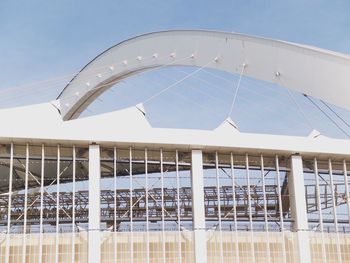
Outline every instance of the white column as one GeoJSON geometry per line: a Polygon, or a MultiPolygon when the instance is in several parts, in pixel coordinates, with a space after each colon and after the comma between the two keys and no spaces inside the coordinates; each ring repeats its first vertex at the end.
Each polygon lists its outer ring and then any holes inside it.
{"type": "Polygon", "coordinates": [[[130,219],[130,262],[133,263],[134,251],[134,246],[133,241],[134,243],[133,232],[133,162],[132,149],[130,146],[129,151],[129,193],[130,219]]]}
{"type": "Polygon", "coordinates": [[[182,250],[181,243],[182,245],[181,226],[181,217],[180,198],[180,182],[179,167],[178,150],[176,150],[176,161],[175,159],[176,165],[176,179],[177,197],[176,195],[177,203],[177,212],[178,230],[178,248],[179,258],[178,262],[181,263],[182,263],[182,250]]]}
{"type": "Polygon", "coordinates": [[[144,160],[145,164],[145,196],[146,214],[146,258],[147,256],[146,261],[148,263],[150,262],[150,245],[149,226],[149,187],[148,168],[148,156],[147,147],[145,150],[145,156],[144,160]]]}
{"type": "Polygon", "coordinates": [[[26,152],[25,171],[25,189],[24,208],[24,221],[23,225],[22,244],[22,262],[25,263],[26,259],[26,254],[27,254],[26,250],[27,244],[26,244],[27,224],[27,210],[28,188],[28,184],[29,164],[29,146],[30,145],[26,144],[26,152]]]}
{"type": "Polygon", "coordinates": [[[100,263],[100,173],[100,149],[99,145],[90,145],[89,148],[89,232],[88,255],[88,263],[100,263]]]}
{"type": "Polygon", "coordinates": [[[194,241],[195,263],[206,263],[207,261],[206,233],[205,228],[205,220],[204,197],[203,169],[202,150],[192,150],[192,171],[191,175],[192,181],[192,203],[193,223],[194,237],[194,241]]]}
{"type": "Polygon", "coordinates": [[[60,177],[61,173],[60,168],[60,145],[57,145],[57,164],[56,191],[56,228],[55,255],[55,263],[59,263],[59,247],[60,249],[59,242],[59,231],[60,231],[59,226],[59,222],[60,202],[60,177]]]}
{"type": "Polygon", "coordinates": [[[224,261],[223,249],[222,232],[222,227],[221,208],[220,187],[219,165],[218,155],[217,151],[215,154],[216,181],[217,197],[218,220],[219,222],[219,228],[220,246],[220,262],[223,263],[224,261]]]}
{"type": "Polygon", "coordinates": [[[309,242],[308,227],[307,213],[305,195],[304,177],[302,160],[301,156],[297,155],[293,155],[291,158],[291,171],[289,175],[288,181],[290,197],[290,204],[292,217],[294,221],[293,230],[297,235],[297,246],[298,252],[299,262],[304,263],[311,262],[311,258],[309,242]]]}
{"type": "Polygon", "coordinates": [[[114,148],[113,167],[114,185],[114,227],[113,239],[114,245],[114,262],[117,262],[118,258],[118,254],[117,237],[117,214],[117,151],[115,146],[114,148]]]}
{"type": "Polygon", "coordinates": [[[12,191],[13,171],[13,150],[14,146],[12,142],[11,144],[10,155],[10,161],[9,180],[9,190],[8,195],[9,193],[8,202],[8,206],[7,223],[6,242],[5,261],[5,263],[8,263],[9,261],[10,249],[10,241],[11,235],[10,237],[11,231],[11,219],[12,199],[12,191]]]}
{"type": "Polygon", "coordinates": [[[234,231],[235,237],[234,241],[235,249],[235,257],[234,262],[240,263],[239,250],[238,236],[237,229],[238,231],[237,218],[237,214],[236,205],[237,207],[236,194],[235,188],[236,186],[235,179],[234,162],[233,153],[231,153],[230,156],[230,167],[231,171],[232,187],[233,206],[234,220],[234,231]]]}
{"type": "Polygon", "coordinates": [[[44,176],[45,166],[45,150],[44,143],[41,148],[41,173],[40,192],[40,226],[39,249],[39,263],[42,263],[42,259],[43,243],[43,214],[44,208],[43,210],[44,202],[44,180],[45,174],[44,176]]]}
{"type": "Polygon", "coordinates": [[[264,162],[264,158],[262,154],[260,156],[261,174],[262,185],[263,197],[264,216],[265,227],[266,239],[266,248],[267,262],[271,262],[270,246],[269,237],[269,229],[268,220],[267,207],[266,188],[265,178],[266,174],[265,173],[264,162]]]}
{"type": "Polygon", "coordinates": [[[344,181],[345,187],[346,199],[347,207],[348,217],[348,221],[350,225],[350,205],[349,194],[349,190],[348,177],[347,179],[348,174],[347,169],[347,165],[345,160],[343,160],[343,165],[344,181]]]}
{"type": "Polygon", "coordinates": [[[72,160],[73,164],[72,179],[72,232],[71,257],[71,262],[74,263],[75,261],[75,237],[76,233],[75,220],[75,209],[76,203],[75,205],[76,191],[76,149],[74,144],[73,147],[73,153],[72,151],[73,156],[72,160]]]}

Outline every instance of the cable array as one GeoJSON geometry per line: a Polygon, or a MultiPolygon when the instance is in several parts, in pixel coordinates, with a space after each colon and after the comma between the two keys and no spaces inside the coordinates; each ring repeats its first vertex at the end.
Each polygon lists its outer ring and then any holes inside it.
{"type": "MultiPolygon", "coordinates": [[[[275,107],[284,107],[284,102],[279,99],[278,96],[289,97],[292,102],[296,107],[305,123],[310,129],[314,129],[316,123],[312,123],[307,113],[307,109],[301,106],[291,93],[290,89],[286,89],[287,94],[281,89],[276,88],[272,85],[257,81],[244,76],[244,71],[247,65],[243,63],[240,74],[231,74],[229,77],[214,70],[210,69],[213,62],[217,62],[215,59],[210,61],[206,64],[189,72],[179,67],[171,67],[174,72],[180,72],[185,75],[178,78],[172,73],[163,74],[163,69],[177,64],[181,61],[189,58],[193,59],[193,55],[177,59],[174,58],[170,63],[150,69],[145,73],[141,73],[134,78],[109,82],[97,87],[99,89],[109,87],[110,94],[107,96],[111,97],[119,93],[112,87],[117,83],[119,88],[129,86],[129,85],[136,89],[144,88],[137,84],[135,84],[133,79],[142,77],[145,86],[155,86],[159,87],[157,91],[145,98],[141,98],[135,105],[139,103],[149,104],[155,99],[168,92],[192,104],[211,115],[215,116],[220,120],[224,117],[224,113],[219,112],[213,107],[209,107],[202,101],[193,96],[189,96],[186,91],[189,87],[193,92],[206,96],[210,102],[218,103],[218,105],[226,105],[229,109],[227,116],[235,119],[236,114],[242,115],[246,115],[246,119],[253,118],[257,113],[241,110],[232,116],[235,105],[238,100],[245,105],[256,103],[258,98],[262,100],[271,100],[272,103],[262,104],[256,104],[260,107],[281,119],[287,120],[294,118],[291,111],[282,112],[275,107]],[[235,86],[234,91],[230,90],[228,86],[235,86]],[[232,98],[229,106],[227,99],[232,96],[232,98]],[[155,75],[159,78],[156,79],[148,78],[155,75]],[[177,87],[188,85],[186,89],[177,87]],[[244,96],[244,93],[250,93],[251,95],[244,96]],[[164,85],[164,81],[169,83],[164,85]],[[265,92],[259,92],[260,89],[265,92]],[[192,81],[196,81],[194,85],[192,81]]],[[[54,99],[56,94],[68,83],[75,81],[79,84],[88,84],[83,81],[91,77],[98,77],[108,72],[119,63],[108,65],[104,65],[98,68],[84,69],[84,79],[75,79],[78,72],[75,72],[29,84],[0,89],[0,105],[6,106],[24,101],[29,101],[31,97],[37,101],[43,98],[54,99]]],[[[303,95],[308,99],[309,103],[315,107],[339,130],[348,137],[350,137],[350,133],[337,122],[339,121],[348,128],[350,128],[350,124],[331,106],[321,100],[320,101],[330,113],[328,113],[317,104],[309,96],[303,95]]],[[[95,101],[95,105],[99,103],[104,107],[106,98],[101,96],[95,101]]],[[[85,109],[90,115],[97,113],[92,107],[85,109]]],[[[146,61],[154,58],[154,56],[141,58],[146,61]]],[[[182,111],[181,107],[173,110],[182,111]]]]}

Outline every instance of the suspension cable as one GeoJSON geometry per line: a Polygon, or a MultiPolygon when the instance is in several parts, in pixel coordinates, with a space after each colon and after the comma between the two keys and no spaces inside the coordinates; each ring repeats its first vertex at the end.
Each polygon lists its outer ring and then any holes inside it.
{"type": "Polygon", "coordinates": [[[242,65],[242,69],[237,84],[234,96],[232,100],[231,106],[227,117],[228,118],[230,117],[233,111],[234,105],[237,97],[238,91],[239,90],[242,77],[242,76],[247,65],[244,62],[242,65]]]}
{"type": "Polygon", "coordinates": [[[334,110],[326,103],[322,100],[320,100],[324,105],[338,117],[346,126],[350,128],[350,126],[348,122],[343,118],[334,110]]]}
{"type": "Polygon", "coordinates": [[[330,120],[333,124],[349,138],[350,138],[350,137],[349,133],[348,133],[331,118],[331,116],[330,116],[317,104],[307,95],[305,94],[303,94],[304,96],[305,97],[318,109],[330,120]]]}
{"type": "Polygon", "coordinates": [[[148,98],[143,101],[142,103],[144,104],[152,100],[162,94],[166,91],[179,84],[190,77],[202,70],[202,69],[206,67],[210,64],[214,62],[212,61],[210,61],[210,62],[199,68],[193,71],[184,77],[170,85],[166,87],[162,90],[154,94],[148,98]]]}
{"type": "Polygon", "coordinates": [[[299,104],[295,99],[290,90],[287,88],[288,93],[291,99],[296,106],[297,106],[298,110],[302,116],[305,120],[307,125],[311,128],[312,131],[314,128],[311,122],[304,111],[303,110],[299,104]]]}

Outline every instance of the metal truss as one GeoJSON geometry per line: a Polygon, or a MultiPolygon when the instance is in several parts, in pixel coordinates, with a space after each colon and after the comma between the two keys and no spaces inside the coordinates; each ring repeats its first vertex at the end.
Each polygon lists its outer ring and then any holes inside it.
{"type": "MultiPolygon", "coordinates": [[[[131,199],[129,189],[116,189],[117,198],[116,211],[114,208],[114,190],[101,190],[101,221],[110,225],[114,225],[114,213],[116,213],[116,220],[117,224],[130,221],[130,200],[132,200],[133,221],[141,222],[146,221],[146,193],[145,189],[133,189],[131,199]]],[[[27,195],[27,223],[34,225],[39,224],[40,220],[40,210],[43,209],[43,222],[49,224],[56,224],[57,194],[54,192],[45,192],[43,196],[43,207],[40,207],[40,193],[34,192],[27,195]]],[[[150,222],[157,222],[162,220],[162,188],[153,188],[148,190],[148,217],[150,222]]],[[[220,199],[221,221],[233,221],[234,215],[233,196],[232,187],[228,186],[220,187],[220,199]]],[[[164,188],[163,191],[164,212],[166,221],[178,221],[177,209],[178,205],[176,188],[164,188]]],[[[206,220],[213,221],[218,220],[218,195],[216,186],[204,187],[205,205],[205,212],[206,220]]],[[[60,223],[72,223],[73,201],[73,192],[59,192],[59,217],[60,223]]],[[[252,218],[257,221],[263,221],[264,217],[263,190],[261,186],[251,186],[250,192],[252,209],[252,218]]],[[[192,192],[191,187],[179,187],[180,209],[180,214],[181,221],[192,221],[192,192]]],[[[75,194],[75,223],[86,223],[88,220],[88,191],[77,191],[75,194]]],[[[235,186],[236,214],[238,220],[244,220],[248,219],[249,213],[247,197],[247,186],[235,186]]],[[[265,188],[267,213],[270,219],[275,219],[279,218],[278,190],[277,185],[266,185],[265,188]]],[[[25,205],[25,194],[13,194],[12,199],[11,225],[22,225],[25,205]]],[[[7,222],[8,195],[0,195],[0,224],[4,226],[7,222]]],[[[288,213],[289,207],[283,207],[284,212],[288,213]]]]}

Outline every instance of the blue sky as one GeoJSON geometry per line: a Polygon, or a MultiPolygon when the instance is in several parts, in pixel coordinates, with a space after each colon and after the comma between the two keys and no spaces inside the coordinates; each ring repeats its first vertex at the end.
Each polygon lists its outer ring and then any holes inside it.
{"type": "MultiPolygon", "coordinates": [[[[350,1],[313,1],[257,1],[141,1],[83,1],[79,0],[43,1],[19,1],[1,0],[0,5],[0,90],[10,90],[20,85],[25,85],[22,90],[30,83],[76,72],[99,53],[111,46],[130,37],[148,32],[170,29],[207,29],[237,32],[279,39],[316,46],[350,54],[350,1]]],[[[309,129],[304,121],[300,124],[301,115],[293,121],[291,126],[287,116],[299,114],[294,110],[292,115],[288,107],[284,108],[286,118],[282,118],[274,113],[282,109],[272,105],[269,114],[278,120],[266,123],[270,128],[259,128],[255,122],[259,122],[261,116],[250,113],[249,118],[243,115],[253,108],[250,104],[239,107],[234,118],[244,131],[305,135],[309,129]]],[[[184,127],[214,128],[221,121],[219,112],[225,109],[220,108],[221,103],[217,101],[219,117],[214,120],[199,108],[187,108],[192,114],[175,116],[172,121],[158,124],[172,127],[181,120],[180,116],[189,116],[184,124],[184,127]],[[195,126],[196,119],[199,125],[195,126]]],[[[316,110],[311,108],[298,95],[294,94],[309,116],[313,121],[313,125],[327,135],[338,137],[345,136],[337,129],[316,110]]],[[[34,94],[21,98],[0,93],[0,107],[36,102],[41,91],[35,90],[34,94]]],[[[150,74],[130,80],[130,84],[141,86],[146,81],[150,81],[155,76],[150,74]]],[[[160,107],[165,107],[166,95],[163,101],[150,106],[150,110],[160,120],[160,107]]],[[[49,83],[57,94],[64,85],[64,80],[49,83]]],[[[259,106],[264,106],[266,101],[260,98],[255,104],[254,110],[259,112],[259,106]]],[[[283,99],[286,94],[281,95],[265,92],[270,97],[276,96],[274,101],[283,99]]],[[[111,104],[112,93],[106,93],[102,99],[111,104]]],[[[162,72],[168,74],[168,82],[175,78],[177,73],[162,72]]],[[[337,109],[346,118],[350,119],[350,113],[337,109]]],[[[245,94],[244,89],[238,98],[242,103],[245,94]]],[[[211,100],[201,98],[199,103],[211,103],[211,100]]],[[[180,92],[181,88],[171,91],[167,96],[175,96],[171,92],[180,92]]],[[[150,116],[151,122],[158,125],[155,117],[150,116]]],[[[198,94],[187,95],[193,100],[198,94]]],[[[96,105],[97,112],[101,110],[101,106],[96,105]]],[[[176,105],[184,107],[184,103],[176,105]]],[[[162,80],[166,86],[167,81],[162,80]]],[[[124,92],[122,87],[119,92],[124,92]]]]}

